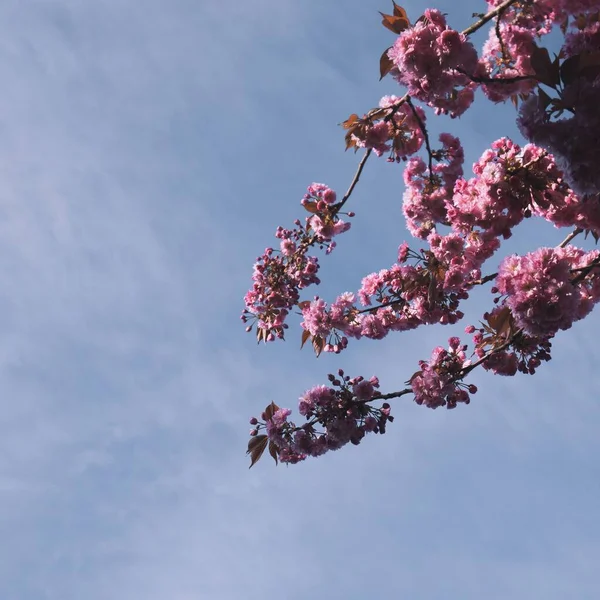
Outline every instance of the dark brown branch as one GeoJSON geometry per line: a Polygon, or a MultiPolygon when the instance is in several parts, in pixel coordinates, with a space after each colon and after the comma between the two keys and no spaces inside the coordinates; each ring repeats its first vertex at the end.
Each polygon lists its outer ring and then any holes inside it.
{"type": "Polygon", "coordinates": [[[560,243],[558,247],[563,248],[567,246],[575,237],[581,233],[582,233],[583,229],[579,228],[577,228],[572,232],[560,243]]]}
{"type": "Polygon", "coordinates": [[[428,161],[429,177],[431,185],[434,185],[433,176],[433,154],[431,149],[430,142],[427,130],[421,118],[415,108],[409,95],[406,100],[406,101],[418,123],[419,127],[424,135],[425,143],[428,154],[428,161]]]}
{"type": "Polygon", "coordinates": [[[485,15],[478,21],[461,32],[467,36],[473,33],[482,27],[491,20],[503,12],[513,4],[517,2],[517,0],[507,0],[485,15]]]}
{"type": "Polygon", "coordinates": [[[489,77],[477,76],[471,75],[459,67],[454,70],[465,76],[475,83],[486,84],[511,84],[523,81],[529,80],[536,79],[534,75],[528,75],[509,77],[489,77]]]}
{"type": "Polygon", "coordinates": [[[340,202],[336,207],[334,214],[337,214],[342,208],[349,198],[353,192],[359,180],[365,165],[372,151],[371,149],[367,149],[364,155],[359,164],[356,172],[350,186],[340,202]]]}
{"type": "Polygon", "coordinates": [[[375,395],[371,400],[387,400],[400,397],[408,394],[413,392],[412,388],[406,388],[402,390],[395,392],[384,394],[375,395]]]}
{"type": "Polygon", "coordinates": [[[484,284],[494,280],[497,277],[498,273],[493,273],[491,274],[474,281],[470,282],[471,285],[484,285],[484,284]]]}

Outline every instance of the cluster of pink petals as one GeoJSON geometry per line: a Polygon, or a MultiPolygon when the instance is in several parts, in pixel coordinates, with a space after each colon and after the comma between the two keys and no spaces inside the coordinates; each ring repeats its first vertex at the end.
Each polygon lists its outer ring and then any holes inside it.
{"type": "MultiPolygon", "coordinates": [[[[485,359],[481,364],[482,368],[497,375],[508,376],[514,376],[518,371],[527,374],[534,374],[543,361],[551,360],[552,335],[542,336],[532,336],[522,331],[505,330],[501,332],[495,332],[491,336],[489,328],[484,327],[477,329],[472,325],[465,328],[466,333],[474,333],[473,340],[475,347],[475,356],[480,359],[485,359]]],[[[492,320],[499,316],[499,313],[505,313],[507,306],[506,302],[501,302],[489,313],[485,313],[484,318],[492,320]]]]}
{"type": "Polygon", "coordinates": [[[459,179],[455,186],[452,201],[447,210],[448,218],[454,230],[465,233],[477,228],[508,239],[511,235],[511,230],[516,226],[537,207],[547,207],[554,199],[552,192],[560,178],[560,172],[556,169],[551,157],[540,148],[530,144],[522,148],[507,138],[501,138],[492,145],[473,166],[474,177],[469,180],[459,179]]]}
{"type": "Polygon", "coordinates": [[[506,257],[501,264],[496,281],[496,288],[502,295],[506,295],[506,304],[510,309],[518,327],[531,336],[542,337],[552,336],[560,330],[569,329],[573,323],[587,316],[600,298],[600,278],[596,276],[584,278],[581,282],[576,280],[577,273],[582,269],[594,264],[600,255],[598,250],[587,252],[572,246],[561,248],[542,248],[523,256],[514,255],[506,257]]]}
{"type": "Polygon", "coordinates": [[[450,409],[456,407],[458,403],[468,404],[470,400],[469,392],[474,393],[478,390],[474,385],[466,386],[460,382],[463,375],[463,370],[468,364],[465,352],[466,346],[461,346],[459,338],[455,337],[449,339],[449,349],[439,346],[434,349],[429,361],[419,361],[421,370],[411,377],[410,384],[414,394],[414,399],[417,404],[426,406],[430,408],[436,408],[444,406],[450,409]]]}
{"type": "MultiPolygon", "coordinates": [[[[600,300],[600,250],[588,251],[573,247],[541,248],[522,256],[510,255],[501,262],[497,275],[482,276],[483,265],[524,219],[537,214],[558,227],[576,227],[600,239],[600,80],[600,24],[594,11],[600,11],[600,0],[518,0],[497,14],[480,58],[466,36],[448,27],[444,14],[429,8],[414,26],[403,31],[387,54],[394,66],[390,72],[412,97],[453,118],[467,111],[480,84],[489,100],[500,102],[521,95],[518,126],[529,143],[522,147],[507,138],[498,139],[473,166],[473,178],[463,178],[464,151],[457,137],[441,134],[441,150],[431,151],[424,111],[409,99],[386,95],[371,116],[378,121],[358,120],[351,145],[367,148],[379,156],[390,152],[389,160],[407,160],[403,209],[410,234],[426,242],[428,248],[413,252],[405,242],[399,247],[397,264],[365,277],[356,295],[346,292],[329,304],[317,296],[310,302],[299,302],[301,290],[318,282],[318,260],[306,253],[315,244],[329,252],[336,246],[332,239],[351,227],[340,219],[336,193],[324,184],[312,184],[301,202],[311,216],[291,230],[278,228],[279,249],[267,248],[254,266],[253,287],[247,294],[243,320],[255,322],[265,341],[283,337],[288,314],[295,305],[302,311],[303,342],[312,338],[315,350],[338,353],[347,347],[349,338],[381,339],[394,331],[406,331],[425,324],[454,324],[464,316],[459,307],[474,286],[494,280],[495,307],[477,330],[472,324],[465,331],[473,335],[475,363],[466,356],[466,346],[456,337],[450,338],[448,348],[436,347],[403,391],[382,396],[377,378],[329,376],[330,385],[316,385],[299,397],[298,412],[307,420],[301,427],[288,420],[292,411],[279,408],[263,413],[263,423],[253,417],[252,437],[263,427],[281,462],[294,463],[352,444],[358,445],[367,433],[385,433],[387,422],[393,421],[387,401],[378,409],[369,403],[413,392],[415,403],[432,408],[466,405],[477,388],[462,381],[478,365],[497,375],[534,374],[542,363],[551,359],[552,337],[587,316],[600,300]],[[559,25],[567,30],[560,56],[561,66],[554,75],[534,72],[540,60],[538,40],[559,25]],[[540,82],[557,92],[558,99],[536,90],[540,82]],[[413,156],[426,146],[427,159],[413,156]]],[[[487,0],[490,10],[501,5],[505,0],[487,0]]]]}
{"type": "Polygon", "coordinates": [[[364,140],[353,135],[353,139],[357,147],[371,148],[378,157],[391,151],[391,160],[400,161],[418,152],[424,143],[424,135],[421,125],[425,125],[426,119],[425,112],[418,106],[413,109],[399,97],[391,95],[382,97],[378,107],[390,110],[385,117],[370,127],[364,140]]]}
{"type": "Polygon", "coordinates": [[[474,97],[472,80],[460,72],[474,73],[477,65],[477,51],[464,35],[448,27],[444,16],[439,10],[427,9],[422,20],[418,21],[414,26],[401,33],[387,54],[395,67],[392,73],[399,83],[407,87],[410,95],[435,108],[437,113],[449,113],[451,117],[460,116],[471,104],[474,97]]]}
{"type": "Polygon", "coordinates": [[[442,133],[439,138],[442,143],[442,149],[436,152],[435,157],[436,161],[431,174],[423,159],[416,157],[409,160],[403,173],[404,181],[406,186],[403,198],[403,210],[406,220],[407,227],[413,236],[423,239],[433,230],[436,224],[447,222],[446,204],[451,200],[455,183],[463,174],[464,152],[459,139],[447,133],[442,133]]]}
{"type": "Polygon", "coordinates": [[[328,376],[332,386],[318,385],[306,391],[299,400],[299,413],[308,420],[301,428],[286,420],[291,413],[290,409],[279,409],[265,424],[267,435],[279,448],[279,459],[283,462],[297,463],[309,456],[319,456],[329,451],[338,449],[349,443],[358,445],[367,433],[385,433],[387,422],[393,421],[389,404],[385,403],[379,408],[372,407],[367,403],[375,398],[380,383],[376,377],[366,379],[362,377],[350,378],[340,371],[339,379],[333,375],[328,376]]]}
{"type": "MultiPolygon", "coordinates": [[[[518,2],[512,5],[503,11],[501,21],[509,25],[531,30],[541,35],[546,34],[550,32],[554,24],[563,20],[566,14],[563,5],[566,0],[535,0],[535,2],[518,2]]],[[[505,0],[488,0],[488,6],[490,10],[498,7],[505,0]]]]}
{"type": "Polygon", "coordinates": [[[483,47],[482,53],[476,74],[479,77],[499,80],[498,82],[481,84],[483,91],[492,102],[502,102],[517,94],[528,94],[539,84],[535,78],[535,71],[530,60],[535,48],[535,34],[529,28],[508,24],[503,20],[499,26],[500,40],[495,29],[490,29],[489,36],[483,47]],[[513,82],[501,81],[507,79],[527,77],[513,82]]]}
{"type": "MultiPolygon", "coordinates": [[[[278,228],[275,235],[280,241],[280,249],[267,248],[254,265],[252,289],[245,295],[245,308],[241,317],[243,322],[255,322],[258,330],[264,332],[263,341],[271,341],[284,338],[285,321],[290,309],[298,303],[300,298],[300,291],[311,285],[321,283],[317,275],[319,268],[318,258],[307,254],[308,250],[315,245],[327,248],[328,254],[335,245],[331,238],[350,229],[350,224],[338,218],[335,207],[336,193],[325,184],[313,183],[309,188],[301,203],[310,209],[312,216],[307,218],[305,227],[297,220],[295,229],[278,228]]],[[[252,323],[246,330],[251,331],[252,323]]]]}

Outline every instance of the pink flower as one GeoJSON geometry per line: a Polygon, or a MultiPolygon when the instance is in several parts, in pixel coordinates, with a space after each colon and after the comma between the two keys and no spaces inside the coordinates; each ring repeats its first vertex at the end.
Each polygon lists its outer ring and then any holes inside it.
{"type": "Polygon", "coordinates": [[[465,90],[473,87],[471,80],[461,73],[474,73],[477,62],[477,54],[474,48],[464,35],[447,27],[445,17],[438,10],[428,9],[424,13],[425,19],[419,21],[400,35],[387,54],[396,67],[394,74],[399,83],[406,86],[410,95],[453,117],[459,116],[467,109],[473,99],[472,92],[460,94],[465,90]]]}

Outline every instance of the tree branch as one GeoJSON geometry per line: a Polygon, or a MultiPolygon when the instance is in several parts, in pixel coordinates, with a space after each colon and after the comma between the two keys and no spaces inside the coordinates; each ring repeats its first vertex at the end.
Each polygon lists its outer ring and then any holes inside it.
{"type": "Polygon", "coordinates": [[[507,0],[485,15],[478,21],[461,32],[467,36],[473,33],[482,27],[491,20],[502,13],[513,4],[517,2],[517,0],[507,0]]]}
{"type": "Polygon", "coordinates": [[[340,213],[339,212],[350,197],[354,190],[359,180],[365,165],[372,151],[371,149],[367,149],[361,160],[359,164],[356,172],[350,186],[340,202],[336,207],[334,214],[340,213]]]}

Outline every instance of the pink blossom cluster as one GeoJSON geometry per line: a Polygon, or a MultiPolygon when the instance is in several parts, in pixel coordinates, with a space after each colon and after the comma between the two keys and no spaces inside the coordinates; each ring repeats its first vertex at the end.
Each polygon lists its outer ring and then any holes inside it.
{"type": "Polygon", "coordinates": [[[465,244],[483,261],[490,257],[499,245],[495,237],[510,237],[513,229],[525,218],[535,214],[542,216],[558,226],[575,226],[594,231],[600,226],[600,207],[596,197],[589,202],[576,196],[564,181],[562,172],[557,166],[552,155],[534,144],[528,144],[522,148],[508,138],[496,140],[473,166],[474,177],[466,181],[461,175],[462,150],[457,139],[449,136],[445,139],[445,152],[451,157],[448,163],[433,166],[434,178],[428,177],[426,162],[419,158],[413,158],[408,162],[404,174],[406,185],[403,208],[409,231],[416,237],[427,239],[437,224],[450,225],[455,232],[465,236],[465,244]],[[475,244],[474,231],[479,233],[475,244]],[[475,248],[484,244],[485,248],[475,248]]]}
{"type": "Polygon", "coordinates": [[[241,316],[242,322],[251,322],[246,331],[251,331],[255,321],[260,341],[272,341],[277,338],[283,339],[286,326],[285,321],[290,309],[299,302],[301,290],[311,285],[321,283],[317,275],[319,268],[318,258],[307,254],[308,250],[315,245],[325,248],[328,254],[335,246],[332,237],[348,230],[351,224],[339,219],[335,192],[323,184],[313,183],[300,203],[313,215],[307,218],[304,227],[297,219],[294,230],[278,227],[275,235],[280,240],[280,249],[267,248],[254,265],[252,289],[248,291],[245,297],[245,308],[241,316]]]}
{"type": "Polygon", "coordinates": [[[358,295],[363,306],[372,307],[363,311],[364,316],[361,321],[363,336],[381,340],[390,331],[404,331],[416,328],[420,325],[433,323],[452,324],[462,318],[463,314],[458,308],[460,301],[468,297],[465,290],[446,292],[446,265],[440,264],[432,252],[423,250],[419,254],[415,253],[411,255],[415,260],[415,265],[399,264],[364,277],[358,295]]]}
{"type": "MultiPolygon", "coordinates": [[[[307,225],[306,230],[314,233],[315,238],[313,243],[321,244],[331,241],[333,237],[350,230],[351,224],[340,219],[338,215],[338,210],[336,204],[336,193],[326,185],[318,183],[314,183],[308,188],[307,192],[300,203],[310,212],[315,214],[307,219],[307,225]]],[[[333,245],[328,244],[328,251],[335,247],[334,242],[333,245]]]]}
{"type": "Polygon", "coordinates": [[[564,248],[541,248],[524,256],[512,255],[505,258],[501,264],[496,281],[496,288],[499,293],[506,296],[506,304],[510,309],[517,326],[529,335],[539,337],[550,337],[560,330],[569,329],[573,323],[587,316],[600,298],[600,278],[595,274],[578,282],[576,273],[596,264],[600,255],[598,250],[586,252],[571,245],[564,248]]]}
{"type": "Polygon", "coordinates": [[[467,233],[476,228],[489,232],[495,236],[510,237],[513,229],[526,217],[532,215],[532,209],[536,207],[546,207],[556,199],[552,188],[560,179],[560,174],[554,167],[553,161],[542,149],[530,144],[522,148],[508,138],[502,138],[492,143],[491,149],[487,150],[473,166],[474,177],[468,180],[460,179],[456,183],[451,204],[447,206],[448,219],[455,231],[467,233]]]}
{"type": "Polygon", "coordinates": [[[419,254],[413,252],[403,245],[399,253],[400,262],[405,262],[409,256],[415,259],[416,265],[395,264],[390,268],[365,276],[358,294],[361,303],[365,308],[359,308],[355,303],[355,295],[347,292],[341,295],[329,306],[323,299],[316,297],[309,303],[305,303],[302,309],[303,320],[300,326],[312,336],[327,340],[324,351],[338,353],[347,347],[349,338],[383,339],[390,331],[406,331],[428,323],[454,324],[465,315],[459,310],[460,301],[468,297],[468,293],[459,286],[466,276],[462,272],[458,275],[459,268],[470,270],[470,265],[467,261],[470,254],[465,252],[463,240],[457,236],[444,238],[439,237],[439,243],[434,241],[435,251],[424,251],[419,254]],[[452,257],[456,258],[456,265],[451,265],[452,257]],[[436,259],[435,252],[443,261],[436,259]]]}
{"type": "MultiPolygon", "coordinates": [[[[516,2],[503,11],[502,16],[501,23],[531,31],[538,35],[542,35],[550,33],[554,24],[562,21],[566,15],[564,7],[566,0],[536,0],[533,2],[516,2]]],[[[490,10],[498,7],[505,0],[488,0],[488,6],[490,10]]]]}
{"type": "Polygon", "coordinates": [[[483,368],[497,375],[513,376],[519,371],[525,374],[533,374],[543,361],[549,361],[551,357],[551,343],[552,335],[540,337],[530,335],[518,329],[513,316],[506,302],[502,302],[490,312],[483,315],[487,323],[482,323],[482,327],[476,328],[472,325],[466,326],[465,331],[473,334],[473,340],[475,347],[474,355],[479,359],[483,368]]]}
{"type": "MultiPolygon", "coordinates": [[[[532,1],[523,1],[515,2],[502,12],[502,22],[533,31],[538,35],[544,35],[550,33],[554,25],[563,24],[568,16],[575,16],[600,10],[600,3],[596,0],[536,0],[532,1]]],[[[505,0],[488,0],[487,4],[490,10],[500,6],[505,0]]]]}
{"type": "Polygon", "coordinates": [[[428,166],[422,158],[418,157],[411,158],[406,165],[403,176],[406,187],[403,198],[403,210],[406,220],[407,227],[413,236],[425,239],[438,223],[447,224],[446,204],[451,201],[455,183],[463,174],[464,152],[459,139],[447,133],[442,133],[439,138],[442,145],[441,149],[433,153],[432,159],[436,161],[430,174],[428,166]]]}
{"type": "Polygon", "coordinates": [[[476,77],[483,77],[496,81],[482,83],[482,90],[489,99],[494,102],[502,102],[517,94],[528,94],[538,85],[531,59],[536,47],[535,40],[536,34],[531,29],[506,22],[502,20],[497,30],[490,29],[489,36],[482,49],[482,54],[476,73],[476,77]]]}
{"type": "Polygon", "coordinates": [[[318,297],[303,306],[302,311],[303,320],[300,326],[314,338],[322,338],[326,341],[323,347],[323,351],[338,353],[347,347],[348,343],[347,335],[357,338],[361,338],[361,330],[358,313],[354,303],[355,299],[354,294],[347,292],[342,294],[328,307],[324,300],[318,297]]]}
{"type": "Polygon", "coordinates": [[[396,96],[383,96],[379,103],[379,107],[386,110],[382,119],[368,127],[364,140],[354,135],[352,139],[357,147],[371,148],[378,157],[391,151],[389,161],[400,161],[418,152],[422,147],[424,140],[423,127],[426,121],[425,112],[419,107],[412,107],[396,96]]]}
{"type": "MultiPolygon", "coordinates": [[[[534,90],[538,83],[534,66],[532,60],[537,47],[536,41],[542,36],[550,33],[554,25],[563,22],[567,15],[569,4],[574,5],[564,0],[537,0],[533,2],[515,2],[503,11],[497,25],[489,29],[488,38],[483,47],[478,69],[477,76],[497,80],[496,82],[483,82],[482,88],[487,97],[494,102],[502,102],[519,94],[526,96],[534,90]]],[[[487,1],[490,9],[500,6],[502,0],[487,1]]]]}
{"type": "Polygon", "coordinates": [[[307,253],[314,245],[329,252],[336,246],[333,238],[351,226],[340,219],[340,212],[358,181],[370,152],[366,153],[345,198],[338,203],[335,192],[323,184],[312,184],[301,203],[311,216],[291,230],[278,228],[279,250],[268,248],[255,264],[253,289],[247,294],[243,321],[256,321],[260,340],[283,338],[286,316],[295,305],[302,312],[303,345],[310,339],[316,352],[341,353],[350,338],[382,339],[393,331],[405,331],[426,324],[453,324],[463,318],[462,304],[474,287],[496,280],[491,290],[495,307],[484,315],[480,326],[469,325],[464,331],[473,335],[474,350],[470,358],[459,337],[451,337],[446,348],[439,346],[410,379],[406,390],[382,395],[378,379],[329,374],[329,385],[316,385],[299,398],[298,411],[307,422],[299,426],[288,420],[292,411],[270,404],[260,420],[253,418],[249,452],[254,463],[267,446],[273,458],[292,464],[362,440],[368,432],[384,433],[391,418],[388,400],[412,393],[416,403],[433,408],[467,404],[478,388],[463,381],[476,366],[499,375],[534,374],[543,362],[550,361],[553,336],[587,316],[600,300],[600,250],[586,251],[567,244],[578,234],[591,232],[597,242],[600,237],[600,6],[600,0],[487,0],[492,13],[464,31],[473,32],[492,21],[481,59],[465,35],[449,28],[443,14],[430,8],[411,28],[402,8],[394,3],[394,15],[384,15],[385,26],[400,34],[381,62],[381,74],[390,73],[409,90],[404,97],[386,96],[362,120],[353,114],[345,123],[347,147],[364,147],[393,161],[405,160],[403,210],[410,233],[428,245],[415,251],[402,242],[395,265],[365,276],[357,293],[344,292],[330,304],[316,295],[312,301],[300,301],[300,291],[318,281],[318,260],[307,253]],[[458,138],[446,133],[440,135],[441,149],[432,149],[423,111],[415,101],[431,105],[437,114],[461,115],[471,104],[478,85],[492,102],[522,100],[517,124],[529,143],[522,147],[506,137],[496,140],[473,166],[473,178],[463,177],[464,152],[458,138]],[[558,227],[576,228],[558,247],[505,257],[496,273],[482,276],[483,266],[524,219],[536,214],[558,227]],[[560,25],[565,43],[554,61],[537,42],[560,25]],[[554,99],[544,89],[554,89],[554,99]],[[427,156],[414,156],[423,149],[427,156]]]}
{"type": "Polygon", "coordinates": [[[255,435],[264,427],[270,440],[276,445],[279,458],[282,462],[296,463],[310,456],[316,457],[332,450],[336,450],[350,443],[358,445],[369,432],[385,434],[387,423],[393,421],[390,405],[384,402],[380,409],[367,404],[378,397],[379,381],[375,376],[367,380],[361,376],[350,378],[340,369],[339,376],[329,375],[330,386],[318,385],[306,391],[299,399],[299,413],[308,420],[305,424],[298,427],[287,419],[292,412],[288,409],[278,409],[269,419],[267,413],[263,413],[264,423],[255,418],[250,419],[251,424],[257,426],[250,434],[255,435]]]}
{"type": "Polygon", "coordinates": [[[435,108],[437,113],[448,113],[452,117],[458,117],[469,108],[474,98],[474,85],[470,78],[462,73],[474,74],[477,64],[477,52],[466,36],[448,27],[444,16],[439,10],[427,9],[423,17],[414,26],[401,33],[387,54],[395,67],[392,73],[399,83],[407,87],[410,95],[435,108]]]}
{"type": "Polygon", "coordinates": [[[452,336],[449,340],[448,350],[440,346],[434,349],[429,361],[419,361],[420,371],[414,374],[409,383],[414,394],[414,399],[417,404],[426,406],[433,409],[444,406],[449,409],[456,407],[458,403],[470,404],[470,394],[476,393],[477,389],[474,385],[465,385],[460,381],[464,374],[464,370],[468,365],[467,358],[465,352],[466,346],[460,344],[460,339],[452,336]]]}
{"type": "MultiPolygon", "coordinates": [[[[476,233],[465,235],[452,232],[444,236],[433,232],[427,238],[432,255],[439,265],[444,278],[441,282],[441,291],[445,294],[459,294],[472,288],[475,282],[481,278],[481,267],[486,260],[491,257],[499,245],[497,238],[488,234],[481,235],[476,233]]],[[[467,294],[463,293],[459,299],[468,298],[467,294]]]]}

